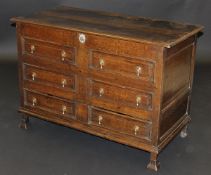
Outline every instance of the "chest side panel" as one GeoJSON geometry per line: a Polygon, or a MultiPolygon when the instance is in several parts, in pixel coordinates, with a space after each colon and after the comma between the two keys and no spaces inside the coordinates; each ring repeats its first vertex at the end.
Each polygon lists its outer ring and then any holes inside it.
{"type": "Polygon", "coordinates": [[[168,136],[173,130],[184,122],[189,116],[189,107],[190,99],[192,84],[195,56],[195,47],[196,43],[195,40],[195,36],[193,36],[184,41],[172,48],[167,50],[165,59],[164,68],[163,94],[162,109],[161,113],[160,138],[162,140],[168,136]]]}

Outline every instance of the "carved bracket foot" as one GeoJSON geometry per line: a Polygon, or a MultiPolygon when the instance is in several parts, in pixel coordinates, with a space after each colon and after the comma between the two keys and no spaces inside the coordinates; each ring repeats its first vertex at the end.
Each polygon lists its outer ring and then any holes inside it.
{"type": "Polygon", "coordinates": [[[28,129],[29,121],[29,117],[25,115],[24,114],[21,118],[19,125],[19,129],[20,128],[27,130],[28,129]]]}
{"type": "Polygon", "coordinates": [[[151,153],[150,157],[150,161],[148,165],[147,164],[147,168],[154,171],[158,171],[158,170],[160,167],[160,163],[157,159],[157,156],[159,156],[155,153],[151,153]]]}
{"type": "Polygon", "coordinates": [[[160,167],[160,163],[157,159],[157,161],[154,161],[150,160],[149,165],[148,163],[147,168],[154,171],[158,171],[158,170],[160,167]]]}

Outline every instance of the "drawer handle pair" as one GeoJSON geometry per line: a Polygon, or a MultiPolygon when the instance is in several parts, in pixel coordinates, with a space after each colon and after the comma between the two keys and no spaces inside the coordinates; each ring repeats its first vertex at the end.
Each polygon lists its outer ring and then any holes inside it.
{"type": "MultiPolygon", "coordinates": [[[[137,66],[136,69],[136,74],[138,78],[141,74],[142,72],[142,67],[141,66],[137,66]]],[[[104,65],[105,67],[105,62],[101,57],[99,60],[100,69],[103,69],[104,65]]]]}
{"type": "MultiPolygon", "coordinates": [[[[62,61],[64,61],[67,55],[67,54],[63,49],[61,52],[62,61]]],[[[30,53],[33,54],[34,54],[35,50],[36,50],[35,45],[31,45],[30,48],[30,53]]]]}
{"type": "MultiPolygon", "coordinates": [[[[98,124],[101,125],[102,123],[103,117],[104,116],[100,115],[98,117],[98,124]]],[[[135,126],[134,129],[134,135],[138,135],[137,134],[140,128],[139,126],[135,126]]]]}
{"type": "MultiPolygon", "coordinates": [[[[61,83],[63,88],[64,88],[67,83],[67,80],[66,79],[62,79],[61,83]]],[[[34,81],[36,76],[38,75],[34,72],[32,74],[32,80],[34,81]]]]}
{"type": "MultiPolygon", "coordinates": [[[[37,100],[34,96],[32,99],[32,106],[35,106],[37,104],[37,100]]],[[[64,115],[67,110],[67,107],[66,106],[62,106],[62,114],[64,115]]]]}
{"type": "MultiPolygon", "coordinates": [[[[136,99],[136,106],[138,107],[141,103],[142,99],[141,96],[137,96],[136,99]]],[[[103,88],[100,88],[99,91],[99,95],[101,98],[104,94],[105,93],[103,88]]]]}

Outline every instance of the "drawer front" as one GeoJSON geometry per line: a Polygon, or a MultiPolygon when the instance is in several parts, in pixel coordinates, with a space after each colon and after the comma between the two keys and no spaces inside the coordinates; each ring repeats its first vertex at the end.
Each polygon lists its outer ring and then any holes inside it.
{"type": "Polygon", "coordinates": [[[155,46],[145,43],[138,42],[121,39],[114,38],[105,36],[94,35],[90,34],[85,34],[86,39],[85,44],[86,45],[88,49],[92,50],[101,51],[107,53],[115,54],[117,55],[133,57],[142,58],[140,57],[148,58],[154,60],[156,60],[158,57],[158,52],[160,52],[159,48],[155,46]]]}
{"type": "Polygon", "coordinates": [[[23,64],[23,88],[34,91],[49,95],[72,100],[76,99],[78,89],[77,82],[77,76],[73,74],[67,75],[58,74],[50,71],[45,70],[40,68],[25,64],[23,64]]]}
{"type": "Polygon", "coordinates": [[[144,60],[140,60],[132,58],[127,57],[123,57],[115,55],[98,52],[94,51],[91,56],[91,60],[90,61],[89,66],[91,70],[99,71],[99,74],[111,74],[111,76],[115,76],[132,79],[137,82],[144,81],[146,84],[146,82],[153,83],[154,81],[154,64],[155,63],[144,60]]]}
{"type": "Polygon", "coordinates": [[[75,91],[76,77],[75,75],[71,75],[71,74],[67,76],[65,75],[59,74],[36,67],[30,65],[24,64],[24,80],[28,80],[33,82],[47,85],[59,88],[63,90],[70,91],[75,91]]]}
{"type": "Polygon", "coordinates": [[[63,89],[52,86],[50,86],[46,84],[37,83],[30,80],[24,80],[23,84],[23,88],[41,93],[46,94],[50,96],[55,96],[61,98],[72,100],[75,100],[77,97],[77,93],[75,92],[70,91],[69,89],[67,90],[68,89],[63,89]]]}
{"type": "Polygon", "coordinates": [[[130,135],[131,136],[142,138],[148,140],[152,139],[151,138],[151,124],[148,122],[139,121],[131,119],[131,118],[124,115],[117,114],[112,112],[110,112],[96,108],[95,109],[94,107],[90,109],[89,118],[89,124],[108,129],[119,133],[126,134],[130,135]]]}
{"type": "Polygon", "coordinates": [[[54,97],[50,97],[46,95],[40,94],[33,92],[25,90],[24,91],[24,106],[32,110],[41,110],[56,114],[63,116],[61,117],[71,118],[75,118],[75,104],[72,102],[62,100],[54,97]]]}
{"type": "Polygon", "coordinates": [[[23,55],[24,54],[26,54],[35,57],[42,57],[51,61],[60,63],[73,64],[75,63],[75,49],[72,47],[63,46],[59,45],[52,44],[35,40],[28,39],[24,39],[23,55]]]}
{"type": "Polygon", "coordinates": [[[102,82],[95,80],[90,80],[90,91],[89,95],[92,97],[96,98],[103,101],[108,101],[112,103],[118,103],[121,105],[129,106],[133,108],[145,110],[152,110],[152,94],[150,94],[146,92],[138,91],[136,90],[123,87],[115,86],[117,85],[112,85],[102,82]]]}
{"type": "Polygon", "coordinates": [[[22,36],[31,38],[35,39],[49,42],[54,43],[65,45],[74,45],[74,41],[76,37],[76,32],[63,30],[57,28],[44,26],[31,24],[22,24],[21,27],[21,34],[22,36]]]}

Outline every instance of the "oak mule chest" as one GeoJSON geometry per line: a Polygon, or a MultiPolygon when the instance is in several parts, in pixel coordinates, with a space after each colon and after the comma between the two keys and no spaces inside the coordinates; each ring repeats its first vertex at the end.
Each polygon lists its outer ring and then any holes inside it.
{"type": "Polygon", "coordinates": [[[23,115],[19,126],[26,128],[29,120],[29,116],[33,116],[92,134],[150,152],[150,161],[147,167],[157,171],[159,165],[157,157],[161,150],[180,132],[182,137],[187,136],[186,127],[190,119],[190,99],[194,68],[194,63],[197,37],[204,27],[187,24],[184,24],[168,21],[122,15],[111,13],[80,9],[62,6],[54,9],[45,11],[26,17],[17,17],[10,19],[16,25],[17,31],[18,59],[19,65],[20,111],[23,115]]]}

